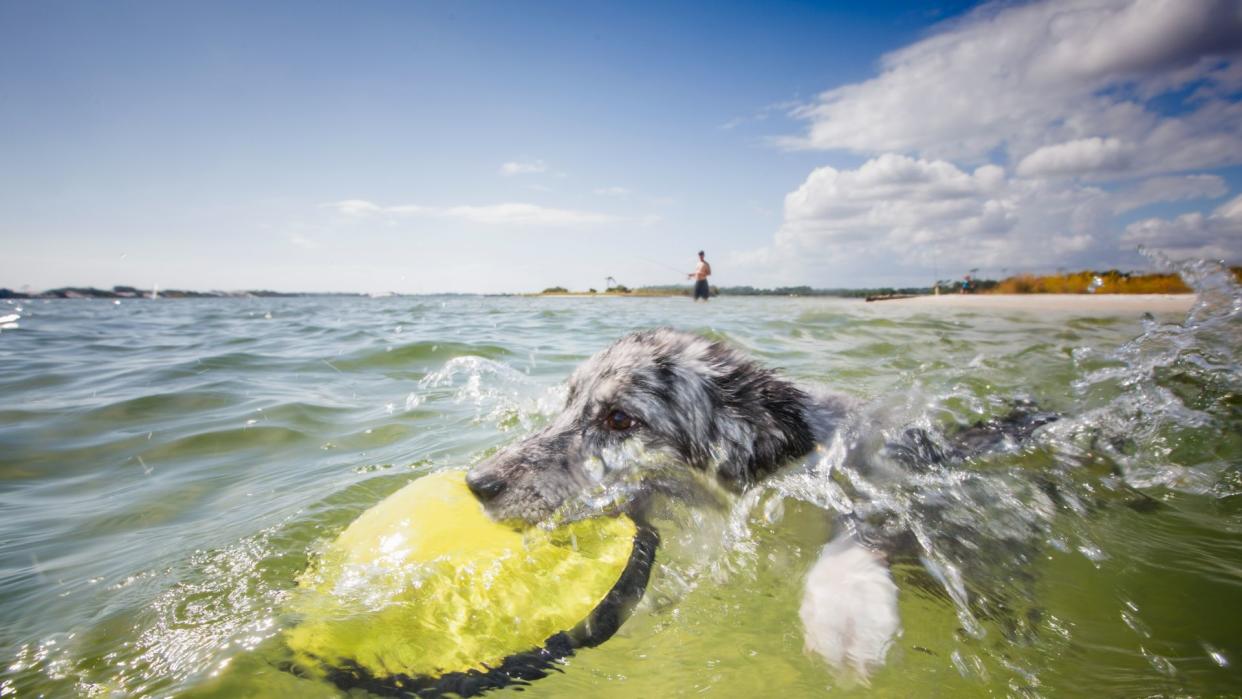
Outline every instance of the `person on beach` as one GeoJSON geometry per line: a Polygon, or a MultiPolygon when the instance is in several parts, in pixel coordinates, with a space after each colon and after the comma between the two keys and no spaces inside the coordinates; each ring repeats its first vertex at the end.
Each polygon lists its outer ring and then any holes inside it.
{"type": "Polygon", "coordinates": [[[705,302],[709,300],[710,292],[707,277],[711,275],[711,268],[709,263],[705,260],[704,251],[700,250],[698,253],[699,260],[694,272],[687,274],[688,278],[694,279],[695,283],[693,297],[696,302],[701,299],[705,302]]]}

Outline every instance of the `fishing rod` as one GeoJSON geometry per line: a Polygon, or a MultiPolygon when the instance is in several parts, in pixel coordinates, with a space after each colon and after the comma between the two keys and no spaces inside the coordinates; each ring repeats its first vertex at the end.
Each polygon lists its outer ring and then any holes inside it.
{"type": "Polygon", "coordinates": [[[641,256],[632,256],[636,259],[668,269],[682,275],[689,275],[690,273],[675,268],[669,265],[641,256]]]}

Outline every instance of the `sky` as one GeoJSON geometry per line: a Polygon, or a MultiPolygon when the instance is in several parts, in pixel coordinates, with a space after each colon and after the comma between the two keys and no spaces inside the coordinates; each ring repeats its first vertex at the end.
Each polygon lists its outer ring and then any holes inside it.
{"type": "Polygon", "coordinates": [[[748,3],[417,2],[82,2],[0,1],[0,287],[40,290],[64,285],[421,293],[537,291],[549,286],[602,289],[609,276],[629,286],[682,283],[703,248],[719,285],[850,287],[929,285],[935,280],[1086,269],[1148,270],[1156,263],[1140,247],[1171,259],[1199,257],[1242,263],[1242,3],[1237,0],[1045,0],[1033,2],[765,2],[748,3]]]}

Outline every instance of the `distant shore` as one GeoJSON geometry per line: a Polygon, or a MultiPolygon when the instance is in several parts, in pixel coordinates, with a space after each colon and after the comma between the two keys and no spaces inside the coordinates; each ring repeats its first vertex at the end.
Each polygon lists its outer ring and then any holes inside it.
{"type": "MultiPolygon", "coordinates": [[[[1061,294],[1040,293],[1018,294],[951,294],[908,295],[867,298],[869,307],[887,308],[998,311],[1011,310],[1088,313],[1093,314],[1141,313],[1184,313],[1192,306],[1196,297],[1194,293],[1174,294],[1061,294]]],[[[527,293],[526,297],[575,299],[582,298],[653,298],[678,296],[674,294],[629,294],[568,292],[551,294],[527,293]]],[[[721,295],[720,301],[744,295],[721,295]]],[[[849,298],[818,296],[817,298],[849,298]]],[[[850,298],[860,302],[862,298],[850,298]]]]}
{"type": "Polygon", "coordinates": [[[368,294],[324,292],[320,293],[282,292],[269,290],[209,291],[200,291],[173,289],[141,289],[130,286],[116,286],[110,289],[103,289],[92,287],[63,287],[37,292],[17,291],[7,288],[0,288],[0,299],[142,299],[165,298],[276,298],[318,296],[336,296],[353,297],[366,296],[368,294]]]}
{"type": "Polygon", "coordinates": [[[997,310],[1063,311],[1098,313],[1183,313],[1189,310],[1196,298],[1195,294],[951,294],[916,296],[873,303],[868,306],[883,307],[997,310]]]}

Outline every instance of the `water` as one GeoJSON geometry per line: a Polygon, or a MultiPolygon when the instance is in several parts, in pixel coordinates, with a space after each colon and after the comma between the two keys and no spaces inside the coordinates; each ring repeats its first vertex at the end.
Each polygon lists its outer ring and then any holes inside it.
{"type": "Polygon", "coordinates": [[[422,473],[468,465],[544,422],[564,398],[561,383],[579,361],[632,328],[670,325],[724,339],[803,382],[819,382],[868,401],[864,417],[813,461],[819,475],[778,478],[719,511],[670,507],[657,569],[641,609],[612,641],[578,655],[527,691],[551,697],[818,695],[823,692],[889,696],[1221,695],[1242,693],[1242,372],[1242,302],[1235,286],[1205,266],[1185,270],[1204,294],[1190,317],[1123,314],[932,311],[832,299],[723,299],[697,306],[684,299],[348,298],[13,302],[0,308],[0,650],[0,696],[336,695],[335,690],[283,672],[271,661],[294,580],[318,547],[365,509],[422,473]],[[893,557],[904,631],[868,685],[841,678],[803,651],[797,613],[802,579],[834,525],[819,507],[848,511],[915,538],[915,554],[893,557]],[[883,442],[908,425],[945,426],[1001,415],[1020,397],[1067,416],[1019,450],[973,461],[967,468],[879,480],[850,471],[841,455],[848,449],[882,458],[883,442]]]}

